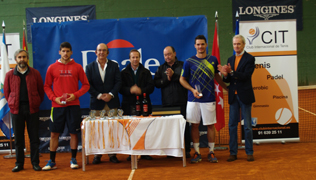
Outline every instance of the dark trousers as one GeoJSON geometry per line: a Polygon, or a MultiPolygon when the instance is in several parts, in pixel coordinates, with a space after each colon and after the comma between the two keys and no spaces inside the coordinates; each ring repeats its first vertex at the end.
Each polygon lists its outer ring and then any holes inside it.
{"type": "MultiPolygon", "coordinates": [[[[185,136],[184,134],[185,140],[185,150],[186,152],[190,152],[191,150],[191,140],[190,129],[189,124],[190,123],[186,122],[185,131],[185,136]]],[[[186,120],[186,105],[181,105],[180,108],[180,112],[182,116],[183,114],[183,116],[186,120]]]]}
{"type": "Polygon", "coordinates": [[[24,164],[24,156],[25,140],[24,136],[25,126],[25,122],[27,125],[27,130],[29,135],[31,151],[31,161],[32,165],[38,165],[39,163],[39,143],[40,145],[39,136],[39,115],[38,111],[37,113],[30,114],[29,107],[29,105],[20,105],[19,112],[18,114],[11,114],[12,116],[12,122],[14,133],[15,140],[16,158],[16,166],[23,166],[24,164]]]}

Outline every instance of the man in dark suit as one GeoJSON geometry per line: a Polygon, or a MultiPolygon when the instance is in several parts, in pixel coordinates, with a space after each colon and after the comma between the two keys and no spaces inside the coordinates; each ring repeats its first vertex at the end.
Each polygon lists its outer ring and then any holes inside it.
{"type": "MultiPolygon", "coordinates": [[[[122,84],[120,72],[119,68],[117,63],[111,60],[107,59],[109,52],[107,45],[102,43],[97,46],[96,52],[97,59],[86,66],[86,74],[90,84],[90,90],[89,88],[90,98],[90,110],[97,110],[96,115],[100,115],[99,114],[101,110],[106,110],[107,112],[111,109],[115,110],[114,116],[117,114],[117,109],[120,105],[118,94],[122,84]]],[[[119,161],[115,154],[109,154],[110,161],[114,163],[118,163],[119,161]]],[[[101,161],[101,155],[96,155],[93,160],[93,164],[99,164],[101,161]]]]}
{"type": "Polygon", "coordinates": [[[252,84],[251,78],[255,67],[255,58],[251,55],[244,51],[245,43],[244,37],[240,35],[233,36],[233,47],[236,54],[228,59],[227,63],[228,64],[224,66],[218,65],[218,68],[224,76],[224,82],[230,83],[229,90],[229,102],[230,106],[229,117],[229,131],[230,139],[229,143],[230,149],[230,155],[227,161],[229,162],[233,161],[237,159],[238,138],[237,133],[237,127],[240,117],[240,109],[244,120],[245,142],[245,149],[247,156],[247,161],[254,161],[253,152],[253,138],[251,120],[251,110],[252,104],[255,100],[252,84]]]}

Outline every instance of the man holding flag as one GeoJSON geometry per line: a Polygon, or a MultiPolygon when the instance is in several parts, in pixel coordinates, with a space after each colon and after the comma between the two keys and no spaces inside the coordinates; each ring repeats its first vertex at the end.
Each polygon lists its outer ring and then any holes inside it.
{"type": "Polygon", "coordinates": [[[187,116],[187,121],[191,123],[191,136],[193,141],[193,145],[195,152],[194,156],[191,160],[191,163],[197,163],[202,160],[201,155],[199,149],[199,126],[202,116],[203,124],[207,126],[207,133],[209,149],[208,161],[215,163],[218,161],[214,154],[215,138],[215,133],[216,113],[215,109],[216,107],[214,88],[214,79],[223,87],[226,89],[226,86],[223,82],[220,75],[218,74],[217,65],[218,65],[217,58],[213,56],[207,54],[206,50],[207,48],[207,43],[206,39],[204,35],[198,35],[195,39],[195,46],[197,53],[193,56],[185,61],[181,75],[180,80],[181,85],[190,91],[188,91],[187,116]]]}

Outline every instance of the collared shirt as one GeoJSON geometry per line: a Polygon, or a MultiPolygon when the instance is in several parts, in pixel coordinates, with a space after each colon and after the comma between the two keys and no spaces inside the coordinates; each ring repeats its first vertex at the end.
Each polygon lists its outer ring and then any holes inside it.
{"type": "MultiPolygon", "coordinates": [[[[97,58],[96,61],[98,65],[99,72],[101,77],[102,82],[104,83],[104,79],[106,72],[107,65],[108,59],[107,59],[103,69],[102,69],[101,65],[98,60],[97,58]]],[[[101,99],[102,93],[100,93],[97,97],[97,99],[101,99]]],[[[109,93],[112,97],[113,99],[114,97],[114,96],[110,91],[109,93]]]]}
{"type": "Polygon", "coordinates": [[[244,54],[245,51],[244,50],[239,54],[236,53],[235,62],[234,67],[234,71],[236,71],[238,66],[243,54],[244,54]]]}
{"type": "Polygon", "coordinates": [[[131,66],[131,68],[134,73],[135,76],[137,72],[137,71],[139,67],[139,65],[136,69],[135,71],[131,66]]]}
{"type": "Polygon", "coordinates": [[[24,72],[23,70],[23,72],[18,69],[20,68],[17,68],[17,70],[19,73],[24,74],[27,72],[28,68],[28,66],[24,72]]]}
{"type": "Polygon", "coordinates": [[[107,59],[103,69],[102,69],[101,65],[98,61],[98,59],[96,59],[96,61],[98,65],[99,72],[102,80],[102,82],[104,82],[104,78],[106,73],[106,70],[108,59],[107,59]]]}

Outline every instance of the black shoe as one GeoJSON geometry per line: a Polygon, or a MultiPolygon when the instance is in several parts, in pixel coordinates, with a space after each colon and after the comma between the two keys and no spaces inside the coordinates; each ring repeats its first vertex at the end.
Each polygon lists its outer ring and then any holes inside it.
{"type": "Polygon", "coordinates": [[[110,162],[115,163],[120,163],[120,162],[117,158],[116,156],[111,156],[110,158],[110,162]]]}
{"type": "Polygon", "coordinates": [[[12,172],[19,172],[19,171],[24,169],[23,166],[15,166],[12,170],[12,172]]]}
{"type": "Polygon", "coordinates": [[[101,157],[99,156],[95,156],[93,160],[92,164],[97,164],[101,163],[101,157]]]}
{"type": "Polygon", "coordinates": [[[35,164],[37,165],[33,165],[33,169],[36,171],[41,171],[42,169],[39,165],[35,164]]]}
{"type": "Polygon", "coordinates": [[[191,158],[190,152],[186,152],[186,158],[191,158]]]}
{"type": "Polygon", "coordinates": [[[142,155],[141,158],[142,159],[148,160],[152,160],[153,158],[151,156],[147,155],[142,155]]]}
{"type": "Polygon", "coordinates": [[[130,154],[127,158],[127,161],[131,161],[131,156],[130,154]]]}
{"type": "Polygon", "coordinates": [[[237,160],[237,155],[230,155],[227,160],[229,162],[231,162],[237,160]]]}

